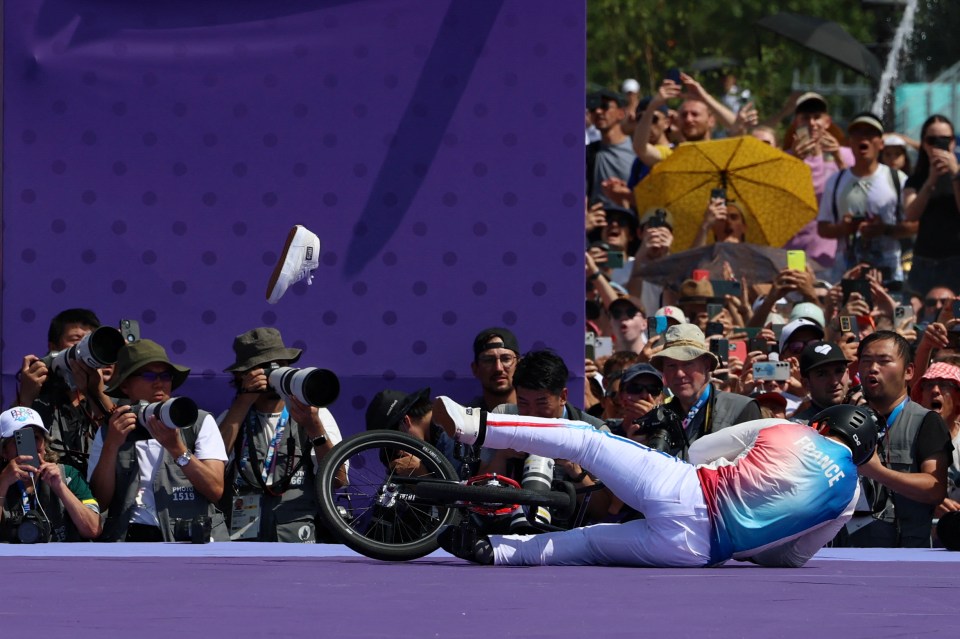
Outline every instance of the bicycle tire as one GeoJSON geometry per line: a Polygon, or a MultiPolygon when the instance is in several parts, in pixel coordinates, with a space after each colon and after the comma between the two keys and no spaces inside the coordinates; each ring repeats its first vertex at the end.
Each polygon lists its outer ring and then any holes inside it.
{"type": "Polygon", "coordinates": [[[457,502],[490,503],[515,504],[538,507],[555,508],[569,511],[571,504],[568,494],[554,491],[544,492],[501,486],[455,484],[444,482],[424,482],[415,486],[415,492],[417,496],[443,503],[453,504],[457,502]]]}
{"type": "Polygon", "coordinates": [[[413,493],[419,481],[428,480],[456,484],[458,477],[451,463],[433,445],[398,431],[381,430],[362,433],[345,439],[334,447],[320,462],[316,479],[320,515],[327,526],[345,545],[364,556],[385,561],[406,561],[427,555],[438,548],[437,535],[443,527],[459,522],[460,512],[456,507],[432,502],[413,493]],[[398,452],[410,455],[417,459],[424,474],[413,477],[397,472],[390,462],[398,452]],[[336,479],[338,472],[345,464],[348,469],[349,485],[337,486],[336,479]]]}

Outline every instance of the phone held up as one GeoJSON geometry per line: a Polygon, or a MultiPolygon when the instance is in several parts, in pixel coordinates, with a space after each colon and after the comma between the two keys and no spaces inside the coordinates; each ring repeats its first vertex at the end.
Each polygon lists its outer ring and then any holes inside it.
{"type": "Polygon", "coordinates": [[[30,460],[23,463],[39,469],[41,462],[36,443],[35,433],[33,428],[27,427],[15,431],[14,436],[18,456],[31,456],[30,460]]]}

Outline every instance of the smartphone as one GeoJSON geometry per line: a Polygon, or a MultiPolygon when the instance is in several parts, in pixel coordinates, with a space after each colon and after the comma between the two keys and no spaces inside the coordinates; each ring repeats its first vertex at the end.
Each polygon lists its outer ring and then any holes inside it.
{"type": "Polygon", "coordinates": [[[138,321],[127,319],[121,319],[119,325],[120,331],[124,339],[125,343],[131,343],[140,340],[140,329],[138,321]]]}
{"type": "Polygon", "coordinates": [[[936,136],[932,145],[935,149],[949,151],[950,143],[950,138],[947,136],[936,136]]]}
{"type": "Polygon", "coordinates": [[[724,335],[724,327],[723,323],[719,322],[712,321],[708,321],[706,327],[705,336],[708,337],[716,335],[724,335]]]}
{"type": "Polygon", "coordinates": [[[723,311],[724,307],[722,304],[707,304],[706,306],[708,317],[713,318],[720,314],[723,311]]]}
{"type": "Polygon", "coordinates": [[[721,199],[726,200],[726,192],[725,188],[713,188],[710,195],[711,200],[716,199],[721,199]]]}
{"type": "Polygon", "coordinates": [[[771,324],[771,329],[774,333],[775,339],[778,344],[782,333],[784,324],[771,324]]]}
{"type": "Polygon", "coordinates": [[[710,275],[709,271],[704,269],[695,269],[692,273],[692,279],[696,281],[706,280],[709,279],[710,275]]]}
{"type": "Polygon", "coordinates": [[[32,459],[24,463],[39,469],[41,464],[36,443],[34,428],[26,427],[15,431],[14,435],[16,446],[18,456],[28,455],[32,459]]]}
{"type": "Polygon", "coordinates": [[[594,360],[596,359],[596,335],[590,331],[585,334],[585,356],[587,359],[594,360]]]}
{"type": "Polygon", "coordinates": [[[648,318],[647,330],[648,338],[652,338],[657,335],[663,334],[667,330],[668,322],[668,318],[661,316],[656,316],[648,318]]]}
{"type": "Polygon", "coordinates": [[[873,307],[873,300],[869,281],[861,279],[841,279],[842,297],[842,304],[845,305],[848,301],[851,294],[855,292],[859,293],[865,300],[869,306],[873,307]]]}
{"type": "Polygon", "coordinates": [[[731,359],[736,358],[745,363],[748,352],[747,342],[743,340],[735,340],[729,342],[728,352],[731,359]]]}
{"type": "Polygon", "coordinates": [[[600,358],[607,357],[613,354],[613,342],[612,337],[600,336],[595,336],[595,358],[600,358]]]}
{"type": "Polygon", "coordinates": [[[753,373],[755,381],[786,381],[790,379],[791,373],[791,366],[789,362],[777,361],[762,361],[753,363],[753,373]]]}
{"type": "Polygon", "coordinates": [[[799,250],[787,250],[787,268],[793,270],[804,272],[806,271],[806,256],[805,251],[799,250]]]}
{"type": "Polygon", "coordinates": [[[859,326],[856,317],[850,316],[840,316],[839,319],[840,329],[842,333],[850,333],[854,335],[856,341],[860,341],[860,335],[859,326]]]}
{"type": "MultiPolygon", "coordinates": [[[[915,312],[913,306],[909,304],[896,306],[894,312],[894,320],[897,327],[902,322],[910,318],[915,318],[915,312]]],[[[954,309],[955,313],[956,309],[954,309]]]]}
{"type": "Polygon", "coordinates": [[[608,253],[607,266],[612,269],[623,268],[625,261],[625,253],[622,251],[609,251],[608,253]]]}
{"type": "Polygon", "coordinates": [[[955,299],[952,303],[952,313],[954,318],[960,319],[960,299],[955,299]]]}
{"type": "Polygon", "coordinates": [[[795,130],[795,136],[798,141],[809,139],[810,135],[808,126],[798,126],[795,130]]]}
{"type": "Polygon", "coordinates": [[[763,338],[758,336],[750,337],[747,343],[747,351],[750,352],[758,351],[764,354],[770,353],[770,344],[763,338]]]}
{"type": "Polygon", "coordinates": [[[736,297],[740,297],[742,289],[740,281],[732,280],[711,280],[711,284],[713,288],[715,297],[722,297],[726,295],[730,295],[736,297]]]}
{"type": "Polygon", "coordinates": [[[717,355],[720,360],[722,366],[725,366],[729,360],[729,341],[724,338],[709,341],[709,351],[717,355]]]}
{"type": "Polygon", "coordinates": [[[669,69],[666,73],[665,78],[666,80],[670,80],[678,85],[682,84],[680,76],[681,72],[679,68],[674,67],[669,69]]]}
{"type": "Polygon", "coordinates": [[[947,342],[947,348],[949,349],[956,350],[960,349],[960,327],[955,326],[948,331],[947,342]]]}

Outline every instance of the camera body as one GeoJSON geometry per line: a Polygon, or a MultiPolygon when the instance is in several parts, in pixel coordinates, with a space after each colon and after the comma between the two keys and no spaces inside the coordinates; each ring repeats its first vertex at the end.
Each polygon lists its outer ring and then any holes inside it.
{"type": "Polygon", "coordinates": [[[675,413],[662,405],[658,405],[644,416],[636,419],[633,423],[640,427],[637,433],[645,438],[645,445],[649,448],[675,456],[679,456],[687,447],[687,440],[680,417],[675,413]]]}
{"type": "Polygon", "coordinates": [[[48,365],[51,371],[61,376],[72,391],[77,387],[70,367],[70,362],[79,361],[94,369],[104,368],[117,362],[119,351],[124,345],[124,338],[119,330],[111,327],[101,326],[83,337],[79,342],[61,351],[51,354],[51,359],[48,365]]]}
{"type": "Polygon", "coordinates": [[[268,385],[287,402],[291,396],[307,405],[317,407],[324,407],[334,402],[339,395],[340,385],[338,377],[331,370],[311,367],[301,369],[287,366],[280,366],[274,362],[263,366],[268,378],[268,385]]]}
{"type": "Polygon", "coordinates": [[[173,535],[176,542],[189,542],[193,544],[202,544],[209,543],[211,539],[212,529],[212,518],[206,515],[198,515],[190,519],[185,519],[177,518],[173,520],[174,526],[173,535]]]}
{"type": "Polygon", "coordinates": [[[38,509],[32,509],[21,516],[12,518],[5,525],[8,535],[7,541],[11,543],[30,544],[51,542],[52,528],[49,521],[38,509]]]}

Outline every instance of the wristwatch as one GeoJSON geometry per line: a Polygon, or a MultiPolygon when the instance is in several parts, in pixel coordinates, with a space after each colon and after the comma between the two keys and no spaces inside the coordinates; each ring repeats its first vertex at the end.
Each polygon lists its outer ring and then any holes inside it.
{"type": "Polygon", "coordinates": [[[185,452],[176,458],[175,462],[178,466],[182,468],[188,465],[193,457],[189,451],[185,451],[185,452]]]}
{"type": "Polygon", "coordinates": [[[326,444],[328,440],[325,434],[322,434],[314,438],[311,438],[308,440],[312,447],[322,446],[322,445],[326,444]]]}

